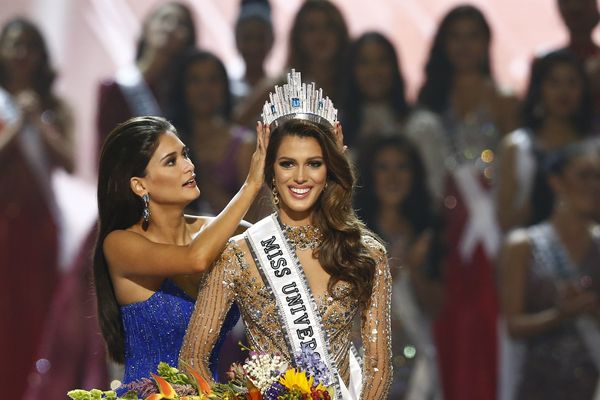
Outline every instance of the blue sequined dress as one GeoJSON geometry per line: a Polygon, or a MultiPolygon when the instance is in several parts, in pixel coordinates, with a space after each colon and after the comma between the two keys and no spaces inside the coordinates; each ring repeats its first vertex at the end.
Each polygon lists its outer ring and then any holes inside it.
{"type": "MultiPolygon", "coordinates": [[[[125,347],[125,359],[123,385],[139,379],[150,377],[151,372],[156,373],[158,363],[162,361],[176,367],[183,340],[194,306],[195,300],[188,295],[170,279],[165,279],[159,289],[147,300],[126,305],[120,307],[124,331],[125,347]]],[[[236,307],[232,307],[227,316],[227,321],[221,330],[218,346],[213,352],[210,359],[211,372],[215,375],[219,351],[223,341],[227,334],[233,327],[239,318],[239,311],[236,307]]]]}

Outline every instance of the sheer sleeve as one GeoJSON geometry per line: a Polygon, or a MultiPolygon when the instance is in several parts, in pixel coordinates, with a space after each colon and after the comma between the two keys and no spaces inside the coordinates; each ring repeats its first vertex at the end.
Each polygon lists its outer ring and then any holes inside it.
{"type": "Polygon", "coordinates": [[[181,368],[187,363],[191,366],[206,379],[212,381],[213,379],[209,366],[209,359],[219,337],[220,331],[229,310],[234,300],[235,286],[234,280],[235,270],[239,270],[239,262],[235,251],[236,247],[235,242],[230,242],[215,263],[213,268],[202,282],[192,315],[188,326],[179,358],[181,368]]]}
{"type": "Polygon", "coordinates": [[[384,247],[372,237],[367,237],[365,241],[377,261],[374,280],[373,291],[369,307],[363,311],[363,320],[361,333],[364,349],[363,380],[363,387],[360,399],[367,400],[377,400],[387,398],[389,389],[392,379],[392,361],[390,315],[391,293],[391,276],[384,247]]]}

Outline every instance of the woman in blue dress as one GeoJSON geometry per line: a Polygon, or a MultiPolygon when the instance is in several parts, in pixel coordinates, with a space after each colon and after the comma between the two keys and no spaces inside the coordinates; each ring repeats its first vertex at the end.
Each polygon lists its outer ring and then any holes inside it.
{"type": "MultiPolygon", "coordinates": [[[[262,185],[265,151],[268,140],[268,129],[259,124],[257,128],[257,146],[252,158],[249,174],[243,186],[219,215],[211,219],[184,215],[184,208],[199,196],[200,192],[196,184],[194,166],[188,156],[188,149],[178,137],[175,128],[165,119],[158,117],[135,117],[117,126],[106,139],[100,157],[98,187],[99,226],[94,259],[94,276],[100,325],[110,357],[125,366],[123,385],[150,375],[161,360],[175,366],[184,334],[191,315],[199,283],[204,273],[223,249],[228,238],[233,235],[262,185]]],[[[231,323],[235,325],[238,315],[230,315],[231,323]]]]}

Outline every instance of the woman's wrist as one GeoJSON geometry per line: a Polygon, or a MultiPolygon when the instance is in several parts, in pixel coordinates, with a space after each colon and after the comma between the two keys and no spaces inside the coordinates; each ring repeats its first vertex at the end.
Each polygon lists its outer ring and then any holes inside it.
{"type": "Polygon", "coordinates": [[[242,190],[247,191],[254,194],[255,195],[259,193],[262,187],[262,182],[257,182],[250,180],[246,180],[242,186],[242,190]]]}

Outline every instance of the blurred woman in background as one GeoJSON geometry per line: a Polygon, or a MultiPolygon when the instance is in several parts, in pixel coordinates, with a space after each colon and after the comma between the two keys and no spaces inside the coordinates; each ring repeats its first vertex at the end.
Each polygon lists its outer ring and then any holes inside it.
{"type": "Polygon", "coordinates": [[[591,134],[592,122],[592,99],[584,67],[574,55],[566,50],[560,50],[545,55],[535,60],[532,66],[530,80],[522,111],[522,127],[503,138],[498,185],[498,217],[502,228],[506,231],[515,227],[523,227],[538,223],[548,218],[551,214],[554,202],[553,192],[548,185],[542,166],[546,155],[575,142],[579,141],[591,134]]]}
{"type": "Polygon", "coordinates": [[[514,231],[507,240],[499,265],[502,304],[509,332],[513,338],[522,343],[525,353],[520,369],[517,399],[592,399],[597,388],[600,365],[600,331],[598,321],[600,314],[599,298],[600,294],[600,233],[593,221],[600,198],[600,160],[597,148],[588,144],[571,144],[553,154],[547,162],[549,183],[558,202],[549,219],[529,228],[514,231]]]}
{"type": "Polygon", "coordinates": [[[443,216],[448,248],[444,258],[444,272],[446,291],[444,307],[435,325],[445,400],[492,400],[496,398],[497,361],[496,357],[498,305],[493,274],[493,264],[500,245],[501,232],[496,219],[494,195],[492,191],[496,154],[501,137],[516,128],[516,99],[502,92],[494,80],[490,55],[492,34],[491,29],[482,12],[472,5],[461,5],[450,10],[443,18],[434,37],[425,71],[425,82],[418,95],[418,102],[441,116],[446,132],[445,139],[437,155],[448,171],[443,198],[444,203],[443,216]]]}
{"type": "Polygon", "coordinates": [[[172,1],[159,5],[143,22],[142,33],[137,45],[135,64],[119,71],[115,77],[100,83],[96,120],[97,132],[97,147],[99,151],[106,137],[116,125],[134,116],[153,115],[159,116],[164,115],[165,107],[172,89],[172,81],[179,63],[185,51],[196,46],[196,29],[192,11],[182,3],[172,1]]]}
{"type": "Polygon", "coordinates": [[[392,340],[394,376],[389,398],[394,399],[404,398],[413,400],[439,398],[441,391],[439,386],[436,351],[432,339],[431,320],[441,308],[442,292],[440,227],[434,212],[434,201],[426,185],[426,171],[416,146],[403,136],[381,137],[373,136],[364,150],[359,167],[360,183],[356,198],[357,211],[362,220],[386,242],[393,282],[392,289],[392,340]]]}
{"type": "Polygon", "coordinates": [[[199,212],[214,214],[225,207],[246,177],[255,145],[253,136],[250,131],[236,124],[231,121],[232,101],[228,78],[225,67],[219,58],[213,54],[205,51],[193,50],[186,55],[178,72],[169,108],[170,118],[181,132],[183,138],[190,146],[190,155],[199,171],[197,181],[202,192],[203,204],[199,205],[199,212]]]}
{"type": "Polygon", "coordinates": [[[377,32],[366,32],[350,45],[346,70],[346,82],[344,86],[344,97],[343,106],[340,111],[344,126],[345,141],[356,158],[360,160],[362,144],[374,135],[392,136],[397,135],[405,135],[414,141],[424,159],[428,173],[426,177],[432,191],[436,197],[436,202],[441,195],[446,169],[439,155],[441,146],[444,142],[444,132],[440,119],[433,113],[421,108],[412,108],[406,99],[404,79],[401,72],[395,48],[388,38],[377,32]]]}
{"type": "Polygon", "coordinates": [[[274,44],[273,22],[271,16],[271,7],[268,0],[241,0],[239,12],[235,26],[235,33],[236,47],[244,63],[244,71],[242,76],[232,80],[231,85],[232,93],[236,104],[243,102],[247,96],[267,78],[265,67],[265,62],[274,44]]]}
{"type": "Polygon", "coordinates": [[[55,168],[62,168],[72,173],[74,165],[72,117],[68,107],[54,92],[55,71],[51,67],[50,56],[42,33],[33,23],[25,19],[15,18],[5,24],[0,35],[0,270],[3,277],[0,287],[0,324],[3,328],[0,334],[0,358],[5,361],[0,368],[3,381],[10,383],[5,392],[8,397],[21,399],[28,381],[29,372],[36,371],[35,360],[50,302],[58,276],[59,227],[60,217],[51,184],[51,175],[55,168]]]}
{"type": "MultiPolygon", "coordinates": [[[[347,25],[341,12],[335,4],[328,0],[308,0],[303,2],[294,19],[289,36],[286,70],[293,69],[302,73],[303,80],[307,82],[313,81],[335,101],[341,97],[346,58],[349,42],[349,35],[347,25]]],[[[241,104],[236,113],[236,120],[242,125],[251,126],[260,116],[264,103],[268,98],[269,92],[275,83],[284,84],[286,76],[280,76],[271,81],[266,81],[251,95],[247,99],[245,104],[241,104]]]]}

